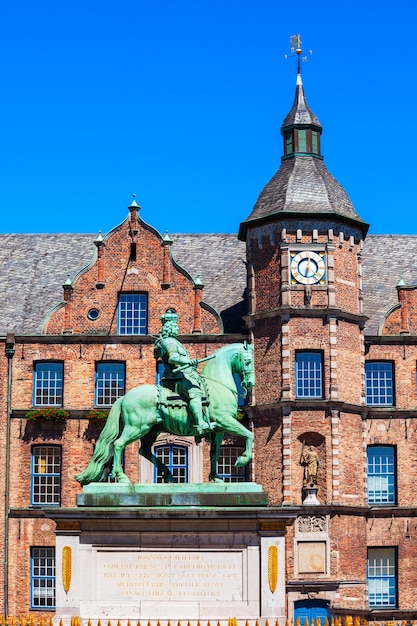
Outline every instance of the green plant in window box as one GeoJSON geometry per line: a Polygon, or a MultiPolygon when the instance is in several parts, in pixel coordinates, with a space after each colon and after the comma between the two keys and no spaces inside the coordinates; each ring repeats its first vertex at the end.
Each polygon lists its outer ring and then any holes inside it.
{"type": "Polygon", "coordinates": [[[85,417],[90,420],[93,421],[102,422],[106,421],[108,416],[109,412],[108,410],[92,409],[86,413],[85,417]]]}
{"type": "Polygon", "coordinates": [[[41,409],[34,409],[26,412],[25,417],[30,421],[41,420],[58,421],[62,421],[70,417],[70,412],[66,410],[62,409],[50,408],[43,408],[41,409]]]}

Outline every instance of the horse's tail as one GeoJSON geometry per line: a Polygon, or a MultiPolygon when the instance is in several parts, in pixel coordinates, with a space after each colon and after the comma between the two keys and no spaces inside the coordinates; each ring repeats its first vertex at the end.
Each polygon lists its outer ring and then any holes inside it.
{"type": "Polygon", "coordinates": [[[85,485],[94,482],[99,482],[105,480],[108,472],[106,467],[113,454],[113,444],[119,433],[119,426],[122,398],[118,398],[113,404],[109,413],[104,427],[96,444],[93,455],[86,469],[74,478],[82,485],[85,485]]]}

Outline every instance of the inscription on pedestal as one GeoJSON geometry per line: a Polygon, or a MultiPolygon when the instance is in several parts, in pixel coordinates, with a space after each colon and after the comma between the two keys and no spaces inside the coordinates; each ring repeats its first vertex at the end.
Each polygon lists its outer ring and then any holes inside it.
{"type": "Polygon", "coordinates": [[[96,553],[97,566],[96,589],[96,600],[115,601],[132,599],[163,602],[206,601],[243,601],[243,553],[239,551],[230,552],[210,551],[118,551],[98,549],[96,553]]]}

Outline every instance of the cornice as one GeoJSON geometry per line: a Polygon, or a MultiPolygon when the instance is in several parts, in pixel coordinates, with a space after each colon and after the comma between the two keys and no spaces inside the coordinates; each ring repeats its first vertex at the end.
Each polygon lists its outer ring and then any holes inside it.
{"type": "Polygon", "coordinates": [[[394,335],[365,335],[365,345],[417,345],[417,335],[408,334],[394,335]]]}
{"type": "MultiPolygon", "coordinates": [[[[98,335],[82,334],[74,335],[70,334],[50,335],[21,335],[17,334],[13,336],[16,344],[66,344],[70,345],[77,344],[91,344],[142,345],[153,344],[157,336],[149,335],[98,335]]],[[[192,334],[178,335],[179,340],[184,343],[209,344],[215,344],[221,342],[222,344],[237,343],[248,340],[248,334],[203,334],[198,333],[192,334]]],[[[0,343],[5,343],[6,339],[6,334],[0,337],[0,343]]]]}
{"type": "Polygon", "coordinates": [[[320,308],[306,308],[280,307],[275,309],[249,314],[244,317],[245,322],[249,324],[255,320],[270,319],[275,317],[288,319],[292,317],[319,318],[326,319],[333,318],[357,324],[363,328],[366,322],[369,318],[362,314],[357,314],[346,311],[342,309],[326,307],[320,308]]]}

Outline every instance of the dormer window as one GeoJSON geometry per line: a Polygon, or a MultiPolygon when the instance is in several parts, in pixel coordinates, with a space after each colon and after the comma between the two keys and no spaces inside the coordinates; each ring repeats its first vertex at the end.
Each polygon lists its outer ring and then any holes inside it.
{"type": "Polygon", "coordinates": [[[318,131],[311,131],[312,141],[312,152],[315,154],[320,154],[319,145],[319,135],[318,131]]]}
{"type": "Polygon", "coordinates": [[[295,156],[311,155],[322,160],[320,153],[320,131],[305,127],[293,127],[284,131],[283,130],[284,142],[284,154],[283,159],[295,156]]]}
{"type": "Polygon", "coordinates": [[[287,131],[285,134],[285,145],[284,149],[285,151],[285,155],[291,154],[294,150],[293,131],[291,130],[292,131],[287,131]]]}
{"type": "Polygon", "coordinates": [[[299,129],[297,130],[298,140],[298,148],[297,152],[299,152],[303,153],[307,152],[307,133],[306,129],[299,129]]]}

